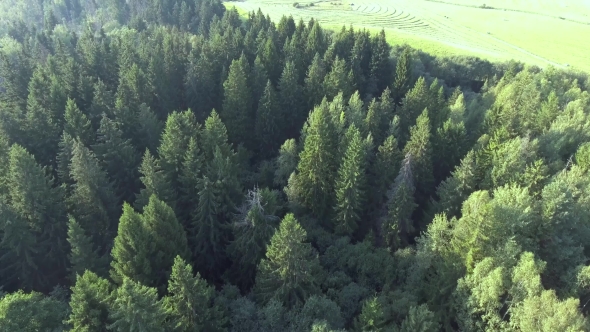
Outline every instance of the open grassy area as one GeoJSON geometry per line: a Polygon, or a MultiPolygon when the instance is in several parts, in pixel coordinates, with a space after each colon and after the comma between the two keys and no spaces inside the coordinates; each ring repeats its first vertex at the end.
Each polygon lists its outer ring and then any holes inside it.
{"type": "Polygon", "coordinates": [[[374,30],[385,29],[389,40],[395,44],[406,43],[436,55],[474,55],[493,60],[507,60],[514,59],[541,66],[572,67],[590,72],[590,1],[584,0],[424,0],[299,1],[299,8],[293,7],[293,0],[246,0],[227,4],[245,12],[261,9],[276,21],[283,15],[291,15],[296,19],[308,20],[313,17],[326,26],[336,29],[349,24],[374,30]]]}

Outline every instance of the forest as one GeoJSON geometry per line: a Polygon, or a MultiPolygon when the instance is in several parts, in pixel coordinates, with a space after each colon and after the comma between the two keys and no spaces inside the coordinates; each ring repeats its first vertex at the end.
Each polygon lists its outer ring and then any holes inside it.
{"type": "Polygon", "coordinates": [[[235,9],[228,10],[217,0],[1,0],[0,31],[0,331],[142,331],[314,331],[434,332],[439,331],[590,331],[590,271],[590,79],[585,73],[525,65],[519,62],[493,63],[471,57],[438,58],[403,45],[388,45],[383,32],[376,34],[350,26],[331,32],[313,20],[305,22],[284,16],[277,24],[259,10],[242,18],[235,9]]]}

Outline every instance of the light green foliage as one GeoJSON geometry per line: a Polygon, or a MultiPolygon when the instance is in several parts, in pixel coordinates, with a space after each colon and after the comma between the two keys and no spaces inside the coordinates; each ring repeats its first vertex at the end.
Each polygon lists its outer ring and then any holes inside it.
{"type": "Polygon", "coordinates": [[[331,100],[333,98],[339,93],[343,93],[343,97],[346,99],[350,97],[354,91],[354,80],[352,71],[348,69],[345,61],[336,57],[332,65],[331,71],[326,74],[324,81],[324,89],[326,97],[331,100]]]}
{"type": "Polygon", "coordinates": [[[167,323],[170,327],[171,331],[223,331],[223,327],[225,323],[225,319],[221,310],[214,301],[215,295],[215,290],[202,279],[199,274],[193,275],[192,267],[183,260],[179,255],[174,260],[172,271],[168,285],[168,296],[164,297],[163,302],[163,307],[169,319],[167,323]]]}
{"type": "Polygon", "coordinates": [[[410,128],[410,138],[403,151],[404,155],[410,155],[412,159],[411,163],[413,177],[415,182],[416,192],[416,200],[418,204],[423,204],[428,198],[429,194],[433,188],[434,182],[433,173],[432,150],[430,127],[430,121],[428,117],[428,110],[425,109],[416,121],[416,125],[410,128]]]}
{"type": "Polygon", "coordinates": [[[326,297],[314,295],[307,299],[303,307],[294,320],[294,331],[315,330],[311,327],[320,322],[325,321],[326,327],[330,330],[340,329],[345,325],[338,305],[326,297]]]}
{"type": "Polygon", "coordinates": [[[336,216],[334,228],[337,234],[351,235],[358,227],[363,208],[366,182],[365,176],[366,162],[364,147],[361,140],[360,133],[356,127],[350,126],[346,135],[351,137],[341,164],[335,186],[336,198],[336,204],[334,208],[336,216]]]}
{"type": "Polygon", "coordinates": [[[17,292],[5,295],[0,300],[0,325],[4,331],[26,332],[31,331],[63,331],[65,328],[62,322],[67,314],[67,304],[60,301],[52,297],[47,297],[37,292],[25,293],[22,290],[17,292]]]}
{"type": "Polygon", "coordinates": [[[362,310],[358,317],[356,318],[354,326],[356,331],[363,331],[361,332],[369,331],[380,332],[389,330],[386,327],[386,318],[380,303],[377,297],[373,297],[363,302],[362,310]]]}
{"type": "Polygon", "coordinates": [[[166,315],[160,299],[159,301],[156,289],[145,286],[140,283],[124,277],[121,285],[114,293],[114,298],[110,307],[109,318],[113,323],[107,326],[109,330],[121,332],[156,332],[165,331],[164,324],[166,315]]]}
{"type": "Polygon", "coordinates": [[[399,104],[410,88],[411,87],[412,73],[410,53],[410,49],[406,48],[402,54],[397,60],[394,83],[392,87],[393,95],[395,102],[399,104]]]}
{"type": "Polygon", "coordinates": [[[326,76],[326,70],[325,65],[322,59],[319,54],[315,54],[312,62],[308,69],[307,74],[305,81],[304,91],[307,98],[307,108],[312,109],[321,102],[325,95],[324,80],[326,76]]]}
{"type": "Polygon", "coordinates": [[[281,222],[279,228],[273,236],[267,248],[266,258],[259,263],[254,292],[257,299],[262,303],[266,303],[272,299],[278,299],[284,304],[290,307],[303,303],[311,296],[318,293],[318,274],[321,268],[317,256],[309,243],[305,243],[307,234],[292,214],[287,214],[281,222]]]}
{"type": "Polygon", "coordinates": [[[419,306],[410,308],[408,315],[402,323],[401,327],[400,332],[434,332],[439,330],[439,326],[435,319],[434,313],[430,311],[426,305],[421,305],[419,306]]]}
{"type": "Polygon", "coordinates": [[[429,105],[429,91],[428,86],[424,78],[420,77],[412,89],[408,91],[403,100],[403,106],[397,110],[397,114],[400,118],[400,138],[404,143],[409,139],[410,133],[409,131],[410,127],[414,125],[417,118],[429,105]]]}
{"type": "Polygon", "coordinates": [[[583,143],[578,149],[576,153],[575,158],[576,164],[586,171],[590,170],[590,143],[583,143]]]}
{"type": "Polygon", "coordinates": [[[286,185],[289,178],[292,173],[296,170],[299,159],[298,149],[296,141],[293,139],[289,139],[283,143],[279,151],[279,155],[277,158],[276,163],[277,165],[274,177],[274,184],[284,187],[286,185]]]}
{"type": "Polygon", "coordinates": [[[85,272],[78,274],[74,284],[71,288],[72,292],[70,303],[71,311],[67,323],[71,326],[72,331],[81,332],[99,332],[104,331],[108,322],[108,317],[111,300],[111,285],[108,280],[101,278],[89,270],[85,272]]]}
{"type": "Polygon", "coordinates": [[[94,135],[92,129],[91,123],[87,116],[83,113],[79,109],[74,100],[68,98],[65,110],[65,119],[64,130],[71,136],[79,140],[87,146],[91,144],[94,140],[94,135]]]}

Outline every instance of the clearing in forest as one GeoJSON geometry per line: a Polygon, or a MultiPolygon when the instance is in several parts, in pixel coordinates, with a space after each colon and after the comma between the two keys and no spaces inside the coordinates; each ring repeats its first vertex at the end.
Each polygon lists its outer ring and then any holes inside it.
{"type": "Polygon", "coordinates": [[[394,43],[406,42],[427,52],[437,55],[463,54],[474,55],[494,60],[514,59],[544,67],[550,65],[563,68],[569,66],[590,72],[590,0],[401,0],[244,0],[226,3],[227,6],[235,6],[242,11],[251,11],[260,9],[274,20],[278,21],[282,15],[291,15],[297,20],[315,18],[325,26],[337,29],[343,25],[367,28],[371,30],[385,29],[390,41],[394,43]]]}

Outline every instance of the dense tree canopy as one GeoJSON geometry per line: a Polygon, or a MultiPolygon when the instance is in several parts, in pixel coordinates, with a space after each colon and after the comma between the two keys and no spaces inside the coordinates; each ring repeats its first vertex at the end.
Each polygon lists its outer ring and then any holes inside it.
{"type": "Polygon", "coordinates": [[[336,32],[324,29],[317,21],[302,22],[286,16],[276,23],[259,11],[240,16],[236,9],[226,10],[219,0],[152,0],[64,1],[6,0],[11,15],[0,13],[0,331],[409,331],[589,331],[590,267],[590,78],[584,73],[512,63],[492,63],[471,57],[437,58],[406,46],[388,44],[384,34],[346,26],[336,32]]]}

